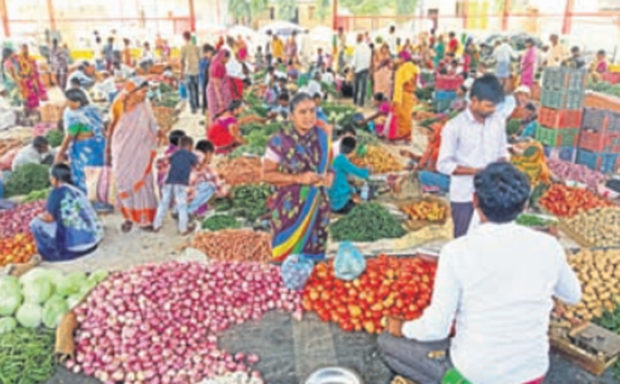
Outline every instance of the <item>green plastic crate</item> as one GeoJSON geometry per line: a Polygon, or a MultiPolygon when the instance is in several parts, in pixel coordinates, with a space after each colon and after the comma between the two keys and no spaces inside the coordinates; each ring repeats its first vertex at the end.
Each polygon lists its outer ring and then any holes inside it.
{"type": "Polygon", "coordinates": [[[565,109],[574,110],[583,108],[584,94],[583,90],[564,90],[542,89],[540,102],[542,106],[549,108],[561,110],[565,109]]]}
{"type": "Polygon", "coordinates": [[[546,89],[559,91],[564,90],[583,90],[585,86],[586,76],[586,69],[577,69],[562,67],[549,67],[544,70],[542,82],[542,88],[546,89]]]}
{"type": "Polygon", "coordinates": [[[561,129],[549,128],[538,125],[535,136],[536,140],[549,147],[571,147],[576,146],[579,133],[579,128],[569,129],[561,129]]]}

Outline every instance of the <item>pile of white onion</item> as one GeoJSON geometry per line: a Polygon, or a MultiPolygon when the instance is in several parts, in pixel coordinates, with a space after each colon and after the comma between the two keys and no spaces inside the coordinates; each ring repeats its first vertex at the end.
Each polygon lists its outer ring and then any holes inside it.
{"type": "Polygon", "coordinates": [[[250,367],[259,361],[258,355],[238,353],[233,355],[218,349],[216,334],[233,325],[260,318],[267,311],[275,309],[293,312],[295,318],[301,319],[301,294],[284,288],[278,267],[264,264],[247,262],[216,262],[206,264],[195,262],[173,262],[157,265],[139,266],[127,272],[116,272],[94,289],[86,301],[75,309],[79,325],[76,334],[76,358],[67,363],[67,368],[93,376],[105,383],[117,382],[166,384],[196,383],[202,380],[237,372],[245,372],[256,383],[262,383],[261,374],[250,367]]]}

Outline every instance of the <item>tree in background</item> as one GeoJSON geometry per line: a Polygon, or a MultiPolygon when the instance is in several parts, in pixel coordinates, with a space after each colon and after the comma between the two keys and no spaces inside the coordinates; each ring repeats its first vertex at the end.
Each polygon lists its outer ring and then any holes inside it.
{"type": "Polygon", "coordinates": [[[296,4],[296,0],[277,0],[278,15],[278,19],[290,21],[295,18],[296,4]]]}
{"type": "Polygon", "coordinates": [[[265,11],[268,5],[268,0],[228,0],[228,9],[234,20],[235,24],[239,24],[248,25],[252,23],[252,20],[265,11]]]}
{"type": "Polygon", "coordinates": [[[418,0],[395,0],[396,12],[397,15],[406,15],[415,13],[418,4],[418,0]]]}
{"type": "Polygon", "coordinates": [[[317,18],[322,21],[324,21],[326,17],[329,13],[332,6],[332,1],[334,0],[316,0],[315,6],[316,8],[317,18]]]}

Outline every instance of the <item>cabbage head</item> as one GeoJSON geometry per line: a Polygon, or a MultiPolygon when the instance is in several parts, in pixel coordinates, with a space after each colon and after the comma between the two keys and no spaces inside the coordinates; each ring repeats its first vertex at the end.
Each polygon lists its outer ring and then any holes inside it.
{"type": "Polygon", "coordinates": [[[9,276],[0,276],[0,316],[10,316],[15,312],[21,303],[22,297],[19,281],[15,277],[9,276]]]}
{"type": "Polygon", "coordinates": [[[69,308],[67,302],[60,295],[55,295],[48,299],[45,303],[43,307],[42,314],[42,321],[45,326],[52,329],[57,327],[60,321],[69,308]]]}
{"type": "Polygon", "coordinates": [[[37,328],[41,324],[42,310],[41,306],[37,304],[33,303],[26,302],[19,308],[15,316],[18,323],[24,327],[31,328],[37,328]]]}
{"type": "Polygon", "coordinates": [[[53,286],[49,278],[44,276],[39,276],[23,286],[23,293],[25,301],[29,303],[40,304],[46,301],[51,295],[53,290],[53,286]]]}
{"type": "Polygon", "coordinates": [[[85,273],[81,272],[72,272],[56,282],[56,292],[63,297],[66,297],[79,292],[85,283],[87,279],[85,273]]]}
{"type": "Polygon", "coordinates": [[[1,318],[0,319],[0,334],[7,333],[11,332],[16,328],[17,324],[15,319],[11,317],[3,317],[1,318]]]}

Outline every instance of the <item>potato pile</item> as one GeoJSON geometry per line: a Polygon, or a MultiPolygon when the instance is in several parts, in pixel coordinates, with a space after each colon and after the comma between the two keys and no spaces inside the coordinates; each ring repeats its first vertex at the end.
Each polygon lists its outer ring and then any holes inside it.
{"type": "Polygon", "coordinates": [[[385,173],[401,171],[403,167],[395,157],[386,149],[380,146],[368,145],[366,149],[366,152],[363,156],[355,155],[351,158],[352,163],[360,167],[371,167],[374,174],[383,174],[385,173]]]}
{"type": "Polygon", "coordinates": [[[570,229],[583,237],[590,245],[598,247],[620,246],[620,207],[604,207],[602,208],[597,208],[584,212],[578,214],[564,222],[570,229]]]}
{"type": "Polygon", "coordinates": [[[576,318],[588,321],[601,316],[605,310],[614,310],[620,299],[620,249],[594,250],[583,249],[578,252],[568,256],[569,263],[575,270],[582,285],[583,296],[581,301],[578,305],[567,308],[564,314],[565,319],[571,320],[576,318]]]}

